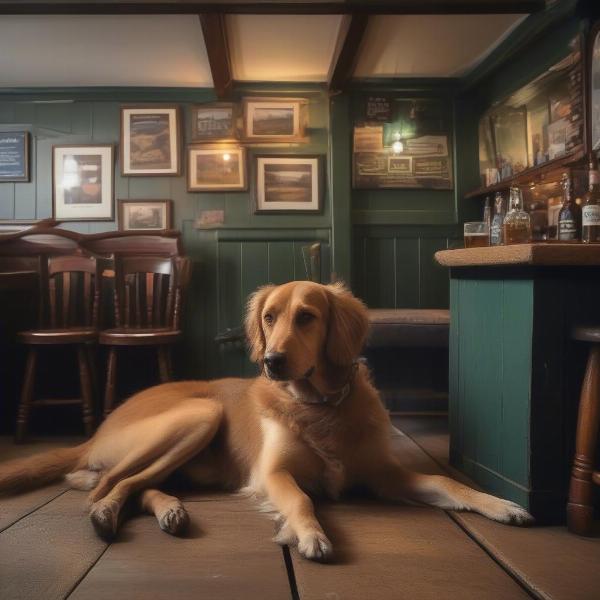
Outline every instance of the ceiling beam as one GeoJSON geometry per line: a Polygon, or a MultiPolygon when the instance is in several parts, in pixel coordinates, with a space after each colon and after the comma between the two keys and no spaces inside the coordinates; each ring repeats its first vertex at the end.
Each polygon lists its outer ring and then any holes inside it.
{"type": "Polygon", "coordinates": [[[216,94],[219,99],[225,99],[229,97],[233,86],[233,79],[226,28],[225,18],[224,14],[214,13],[208,14],[200,14],[199,17],[201,25],[209,63],[213,80],[213,85],[216,94]]]}
{"type": "Polygon", "coordinates": [[[343,89],[345,85],[351,78],[357,63],[359,50],[369,19],[368,15],[360,14],[354,14],[348,17],[349,21],[345,29],[341,31],[340,39],[338,39],[338,44],[339,52],[334,57],[334,63],[331,70],[328,82],[328,89],[333,92],[343,89]]]}
{"type": "Polygon", "coordinates": [[[0,0],[0,14],[193,14],[211,14],[215,13],[242,14],[395,14],[403,15],[420,14],[524,14],[540,11],[545,7],[545,0],[358,0],[275,2],[269,0],[206,2],[190,0],[65,0],[56,2],[51,0],[0,0]]]}

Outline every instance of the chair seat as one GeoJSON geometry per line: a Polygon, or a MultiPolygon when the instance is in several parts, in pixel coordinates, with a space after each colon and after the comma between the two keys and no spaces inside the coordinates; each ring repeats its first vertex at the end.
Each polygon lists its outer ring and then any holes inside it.
{"type": "Polygon", "coordinates": [[[171,344],[177,342],[181,337],[181,331],[168,328],[126,328],[122,327],[101,331],[99,335],[99,343],[105,345],[113,345],[134,346],[171,344]]]}
{"type": "Polygon", "coordinates": [[[24,331],[18,333],[18,339],[21,343],[37,345],[77,344],[96,341],[99,332],[93,328],[57,328],[49,329],[24,331]]]}
{"type": "Polygon", "coordinates": [[[600,343],[600,327],[588,326],[577,326],[572,331],[572,336],[575,340],[596,343],[600,343]]]}

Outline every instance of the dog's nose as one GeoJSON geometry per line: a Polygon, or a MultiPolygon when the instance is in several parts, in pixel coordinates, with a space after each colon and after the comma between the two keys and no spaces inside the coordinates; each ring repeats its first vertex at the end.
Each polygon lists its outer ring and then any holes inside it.
{"type": "Polygon", "coordinates": [[[286,362],[286,354],[279,352],[267,352],[264,358],[264,362],[266,366],[271,373],[275,375],[281,375],[284,369],[286,362]]]}

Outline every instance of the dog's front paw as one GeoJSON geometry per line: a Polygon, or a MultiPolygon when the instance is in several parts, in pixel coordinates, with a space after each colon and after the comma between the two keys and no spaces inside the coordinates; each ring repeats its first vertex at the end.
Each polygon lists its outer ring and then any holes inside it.
{"type": "Polygon", "coordinates": [[[533,525],[535,519],[524,509],[516,503],[506,500],[495,498],[494,506],[490,507],[490,512],[486,515],[496,521],[507,524],[519,526],[533,525]]]}
{"type": "Polygon", "coordinates": [[[158,519],[159,525],[162,530],[172,535],[181,535],[187,528],[189,524],[189,517],[187,512],[181,503],[177,503],[177,504],[167,509],[158,519]]]}
{"type": "Polygon", "coordinates": [[[278,528],[272,540],[281,545],[296,546],[298,542],[298,539],[293,529],[286,520],[278,524],[278,528]]]}
{"type": "Polygon", "coordinates": [[[329,559],[333,552],[332,544],[325,535],[323,532],[315,531],[300,537],[298,544],[298,550],[303,557],[311,560],[320,561],[325,561],[329,559]]]}
{"type": "Polygon", "coordinates": [[[118,527],[118,521],[119,507],[116,502],[107,502],[102,500],[95,503],[91,506],[90,517],[95,530],[99,537],[106,541],[111,541],[116,535],[118,527]]]}

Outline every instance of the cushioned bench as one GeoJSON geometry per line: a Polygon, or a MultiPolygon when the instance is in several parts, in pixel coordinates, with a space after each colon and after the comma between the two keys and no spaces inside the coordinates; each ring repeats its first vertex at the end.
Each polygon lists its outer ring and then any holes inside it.
{"type": "Polygon", "coordinates": [[[441,348],[448,347],[449,325],[450,318],[448,310],[440,309],[369,309],[369,319],[371,327],[368,343],[368,348],[441,348]]]}

